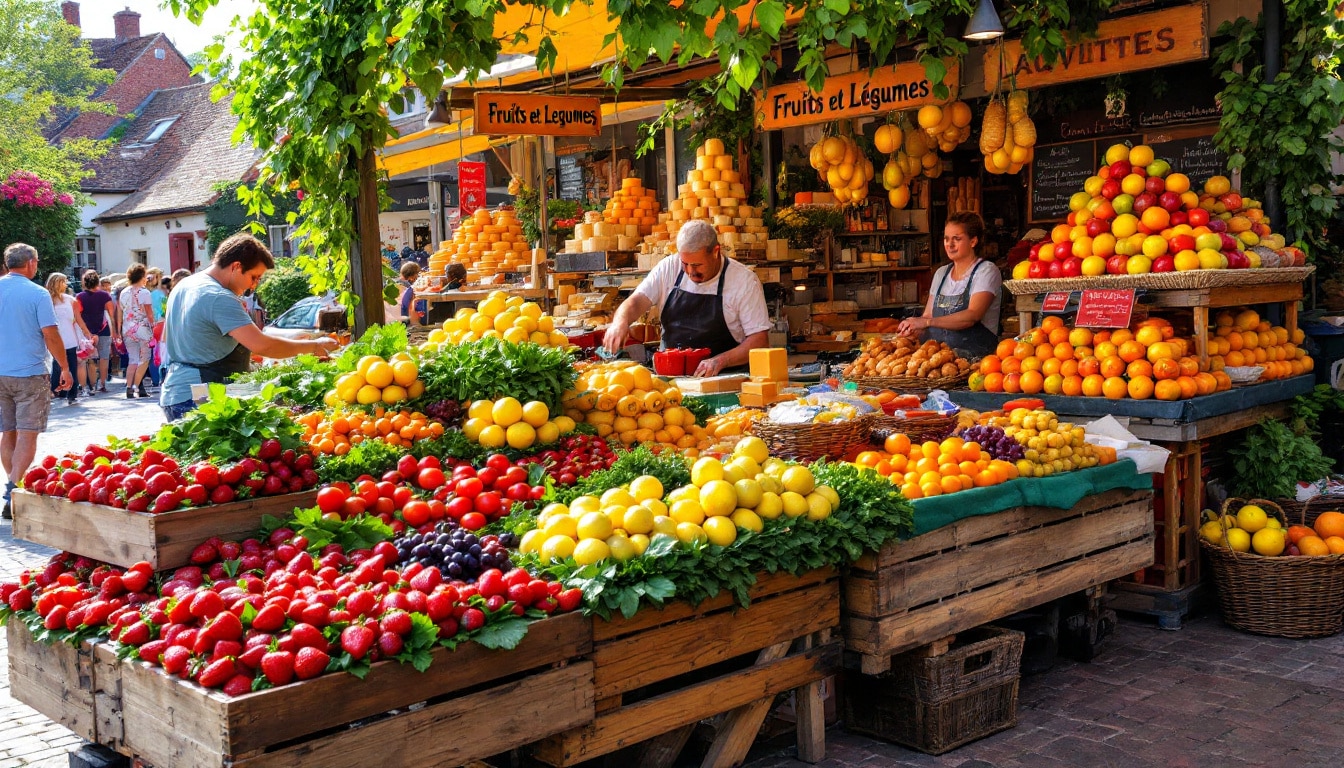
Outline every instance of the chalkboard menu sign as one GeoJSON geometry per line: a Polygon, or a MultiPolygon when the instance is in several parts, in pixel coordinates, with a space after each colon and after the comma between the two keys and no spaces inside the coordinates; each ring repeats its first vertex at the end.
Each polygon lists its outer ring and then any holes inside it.
{"type": "Polygon", "coordinates": [[[1098,171],[1097,142],[1093,140],[1039,146],[1035,148],[1034,160],[1030,165],[1030,194],[1028,220],[1032,222],[1062,220],[1070,213],[1069,200],[1072,195],[1083,190],[1084,181],[1098,171]]]}
{"type": "Polygon", "coordinates": [[[558,197],[565,200],[582,201],[584,197],[584,176],[583,167],[579,162],[579,155],[557,157],[558,175],[558,197]]]}
{"type": "Polygon", "coordinates": [[[1167,159],[1171,163],[1172,171],[1182,173],[1189,177],[1192,189],[1199,190],[1210,177],[1217,175],[1228,175],[1228,156],[1215,146],[1212,135],[1194,137],[1155,142],[1150,145],[1154,151],[1156,157],[1167,159]]]}

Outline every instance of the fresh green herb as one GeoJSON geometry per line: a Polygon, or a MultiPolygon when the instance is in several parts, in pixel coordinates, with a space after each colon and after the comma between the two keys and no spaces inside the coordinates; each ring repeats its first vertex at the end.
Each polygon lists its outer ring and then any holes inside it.
{"type": "Polygon", "coordinates": [[[187,463],[210,459],[220,462],[229,462],[254,454],[264,440],[277,439],[286,450],[300,448],[303,427],[295,422],[288,410],[273,403],[276,390],[268,385],[258,397],[237,398],[227,395],[223,384],[209,384],[209,399],[180,420],[163,426],[148,446],[172,456],[180,462],[187,463]]]}
{"type": "Polygon", "coordinates": [[[316,553],[332,542],[341,544],[345,551],[369,548],[376,544],[393,538],[395,532],[375,515],[364,514],[341,520],[325,518],[318,507],[295,509],[293,516],[286,520],[268,515],[262,518],[262,536],[267,536],[276,529],[286,527],[308,539],[308,551],[316,553]]]}
{"type": "Polygon", "coordinates": [[[671,451],[655,453],[646,446],[642,445],[621,455],[608,469],[598,471],[578,481],[574,486],[555,489],[555,500],[567,504],[582,495],[599,495],[606,490],[627,483],[642,475],[651,475],[658,478],[668,491],[690,483],[690,473],[686,460],[681,454],[671,451]]]}
{"type": "Polygon", "coordinates": [[[372,325],[359,340],[347,346],[335,361],[336,370],[340,373],[347,373],[356,369],[360,359],[366,356],[373,355],[388,359],[399,352],[408,351],[408,327],[401,323],[391,323],[384,325],[372,325]]]}
{"type": "Polygon", "coordinates": [[[705,426],[709,418],[714,415],[714,409],[709,403],[707,399],[692,395],[685,395],[682,399],[681,405],[690,411],[694,415],[696,424],[700,426],[705,426]]]}
{"type": "Polygon", "coordinates": [[[450,398],[462,401],[513,396],[524,402],[536,400],[545,403],[554,413],[558,413],[562,394],[573,387],[577,377],[572,356],[564,349],[542,346],[528,342],[515,344],[492,337],[464,344],[444,346],[438,355],[422,362],[419,375],[425,386],[426,397],[435,399],[450,398]]]}
{"type": "Polygon", "coordinates": [[[415,442],[410,448],[410,453],[418,459],[433,455],[442,458],[454,458],[468,461],[475,464],[489,454],[488,450],[467,438],[462,432],[454,429],[446,431],[439,437],[415,442]]]}
{"type": "Polygon", "coordinates": [[[333,388],[339,375],[334,362],[323,360],[308,354],[302,355],[235,376],[233,382],[258,385],[273,385],[277,387],[278,401],[282,403],[296,405],[311,409],[323,407],[325,394],[333,388]]]}
{"type": "Polygon", "coordinates": [[[1312,482],[1328,477],[1335,463],[1323,454],[1313,434],[1308,432],[1296,433],[1281,421],[1267,420],[1247,430],[1244,440],[1229,451],[1233,459],[1233,475],[1230,486],[1233,494],[1243,498],[1296,498],[1297,482],[1312,482]]]}
{"type": "Polygon", "coordinates": [[[378,478],[394,467],[402,454],[400,450],[379,439],[368,439],[351,447],[349,452],[343,456],[333,455],[324,455],[318,459],[316,468],[321,481],[327,483],[339,480],[351,480],[366,474],[378,478]]]}
{"type": "Polygon", "coordinates": [[[1327,384],[1319,384],[1310,392],[1296,397],[1290,404],[1293,417],[1292,424],[1293,431],[1299,434],[1319,434],[1321,418],[1327,414],[1337,414],[1344,411],[1344,391],[1337,390],[1327,384]]]}

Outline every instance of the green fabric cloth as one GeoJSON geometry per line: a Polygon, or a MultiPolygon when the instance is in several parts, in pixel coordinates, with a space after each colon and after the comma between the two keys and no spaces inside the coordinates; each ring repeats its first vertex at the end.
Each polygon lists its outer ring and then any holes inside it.
{"type": "Polygon", "coordinates": [[[913,500],[916,537],[970,516],[991,514],[1022,506],[1042,506],[1067,509],[1073,506],[1084,497],[1119,488],[1139,490],[1153,488],[1151,474],[1139,474],[1133,460],[1123,459],[1113,464],[1039,478],[1020,478],[993,486],[962,491],[952,494],[913,500]]]}

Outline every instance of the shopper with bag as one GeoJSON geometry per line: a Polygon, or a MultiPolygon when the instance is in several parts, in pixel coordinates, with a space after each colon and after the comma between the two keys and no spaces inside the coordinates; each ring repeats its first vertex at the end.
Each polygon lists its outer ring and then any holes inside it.
{"type": "Polygon", "coordinates": [[[87,270],[82,277],[83,290],[75,296],[76,304],[85,327],[90,330],[95,329],[91,353],[80,357],[81,363],[78,370],[79,384],[90,397],[97,392],[107,392],[107,385],[113,340],[119,338],[117,311],[116,304],[109,292],[103,287],[96,270],[87,270]]]}
{"type": "Polygon", "coordinates": [[[145,390],[143,380],[150,364],[150,345],[153,338],[153,313],[151,292],[145,288],[146,268],[140,264],[133,264],[127,271],[128,286],[122,290],[119,299],[122,315],[123,341],[127,350],[128,362],[126,373],[126,399],[133,399],[137,396],[147,399],[150,395],[145,390]]]}
{"type": "Polygon", "coordinates": [[[77,403],[78,387],[72,386],[60,391],[63,370],[67,373],[76,370],[79,365],[78,352],[80,342],[87,340],[91,336],[77,308],[77,303],[73,297],[68,294],[68,278],[64,273],[52,272],[45,283],[51,298],[59,332],[65,352],[64,361],[53,360],[51,368],[51,391],[54,398],[63,390],[69,407],[77,403]]]}

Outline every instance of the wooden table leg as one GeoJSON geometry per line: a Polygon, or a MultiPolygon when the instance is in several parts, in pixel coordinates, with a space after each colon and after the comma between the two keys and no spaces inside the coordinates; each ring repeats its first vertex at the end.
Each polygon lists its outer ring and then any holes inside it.
{"type": "Polygon", "coordinates": [[[1192,586],[1200,581],[1200,553],[1197,539],[1203,508],[1202,457],[1202,444],[1196,441],[1189,444],[1190,448],[1189,474],[1187,482],[1185,520],[1186,531],[1182,535],[1188,546],[1186,557],[1189,562],[1186,572],[1187,578],[1181,588],[1192,586]]]}
{"type": "MultiPolygon", "coordinates": [[[[731,768],[742,763],[755,740],[774,700],[772,696],[763,698],[727,713],[718,733],[702,763],[702,768],[731,768]]],[[[775,644],[760,651],[756,664],[761,664],[780,659],[787,655],[792,644],[791,640],[775,644]]]]}
{"type": "Polygon", "coordinates": [[[1165,590],[1173,591],[1179,588],[1178,578],[1179,568],[1178,564],[1179,552],[1178,541],[1180,522],[1182,518],[1181,482],[1179,476],[1180,468],[1183,462],[1182,448],[1183,444],[1176,444],[1166,465],[1163,486],[1164,503],[1162,536],[1164,540],[1163,581],[1165,590]]]}
{"type": "Polygon", "coordinates": [[[1031,311],[1018,311],[1019,321],[1019,335],[1024,333],[1033,327],[1033,319],[1034,313],[1031,311]]]}
{"type": "Polygon", "coordinates": [[[1298,327],[1298,301],[1287,301],[1285,311],[1285,325],[1290,335],[1290,342],[1298,327]]]}
{"type": "MultiPolygon", "coordinates": [[[[822,681],[814,682],[794,690],[797,737],[798,760],[814,764],[822,761],[825,757],[825,721],[824,702],[821,689],[822,681]]],[[[804,642],[804,648],[809,649],[816,644],[823,644],[829,640],[830,630],[823,631],[807,637],[804,642]]]]}
{"type": "Polygon", "coordinates": [[[1210,361],[1209,348],[1208,308],[1203,306],[1192,307],[1196,349],[1201,370],[1209,370],[1210,361]]]}

